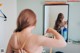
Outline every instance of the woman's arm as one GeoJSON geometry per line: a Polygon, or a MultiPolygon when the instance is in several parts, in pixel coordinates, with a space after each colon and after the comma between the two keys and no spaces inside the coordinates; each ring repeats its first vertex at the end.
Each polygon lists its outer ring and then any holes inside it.
{"type": "Polygon", "coordinates": [[[7,48],[6,53],[12,53],[12,49],[9,41],[7,48]]]}
{"type": "Polygon", "coordinates": [[[54,36],[54,38],[50,38],[42,36],[40,36],[40,41],[42,46],[53,47],[65,47],[66,45],[66,43],[63,37],[55,30],[51,28],[48,28],[47,33],[52,33],[54,36]]]}
{"type": "Polygon", "coordinates": [[[15,33],[13,33],[9,41],[7,48],[6,53],[12,53],[15,48],[15,50],[18,49],[18,45],[19,47],[17,40],[17,35],[16,37],[15,33]]]}

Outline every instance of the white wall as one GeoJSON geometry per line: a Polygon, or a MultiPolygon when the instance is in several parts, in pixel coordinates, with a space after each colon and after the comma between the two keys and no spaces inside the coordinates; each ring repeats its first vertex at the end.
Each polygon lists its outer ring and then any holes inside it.
{"type": "Polygon", "coordinates": [[[69,2],[70,7],[69,10],[69,38],[77,41],[78,40],[80,40],[80,2],[69,2]]]}
{"type": "MultiPolygon", "coordinates": [[[[8,43],[9,39],[14,29],[15,29],[15,26],[16,26],[16,17],[17,17],[17,5],[16,4],[18,4],[16,3],[16,0],[9,0],[7,1],[7,0],[0,0],[0,3],[2,3],[2,6],[0,6],[0,9],[4,12],[5,15],[7,16],[7,21],[4,21],[4,19],[0,18],[0,53],[1,53],[1,49],[4,49],[4,51],[6,50],[7,44],[8,43]]],[[[5,52],[4,53],[5,53],[5,52]]]]}

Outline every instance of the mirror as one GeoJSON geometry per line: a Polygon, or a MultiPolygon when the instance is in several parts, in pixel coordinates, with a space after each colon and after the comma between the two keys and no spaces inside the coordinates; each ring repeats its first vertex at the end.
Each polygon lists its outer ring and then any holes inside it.
{"type": "Polygon", "coordinates": [[[68,42],[68,24],[69,10],[69,4],[45,4],[44,7],[44,25],[43,23],[44,27],[43,33],[45,34],[48,27],[49,29],[49,27],[53,28],[63,36],[66,42],[68,42]]]}

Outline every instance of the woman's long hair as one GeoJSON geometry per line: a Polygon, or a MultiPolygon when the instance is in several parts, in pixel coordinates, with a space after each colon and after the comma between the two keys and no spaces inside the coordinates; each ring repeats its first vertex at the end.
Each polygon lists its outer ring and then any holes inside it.
{"type": "Polygon", "coordinates": [[[60,32],[60,30],[63,18],[64,18],[62,13],[59,13],[57,19],[56,18],[54,29],[58,31],[56,32],[60,32]]]}
{"type": "Polygon", "coordinates": [[[30,9],[24,9],[19,15],[17,21],[17,27],[15,31],[15,32],[19,32],[26,28],[30,26],[32,26],[36,25],[36,14],[30,9]]]}

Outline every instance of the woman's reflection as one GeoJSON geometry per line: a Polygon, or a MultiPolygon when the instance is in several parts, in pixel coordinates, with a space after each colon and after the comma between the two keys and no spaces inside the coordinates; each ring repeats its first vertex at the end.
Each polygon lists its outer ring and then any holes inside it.
{"type": "Polygon", "coordinates": [[[58,32],[62,35],[63,35],[64,38],[66,42],[67,40],[67,21],[64,21],[64,17],[63,13],[59,13],[55,22],[54,29],[58,31],[56,32],[58,32]]]}

